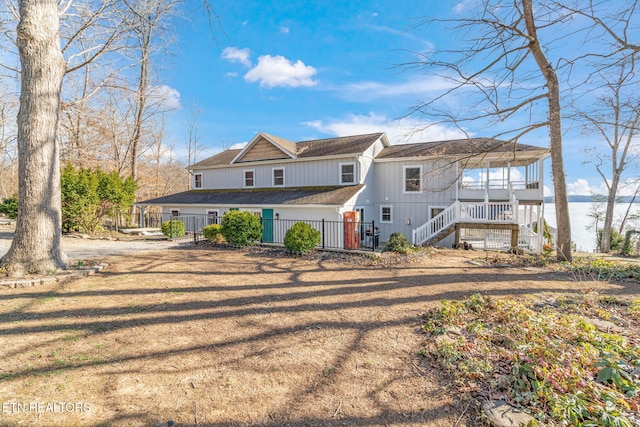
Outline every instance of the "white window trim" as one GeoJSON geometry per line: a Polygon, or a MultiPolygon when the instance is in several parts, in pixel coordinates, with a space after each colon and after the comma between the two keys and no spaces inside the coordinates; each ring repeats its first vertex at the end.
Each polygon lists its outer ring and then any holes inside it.
{"type": "Polygon", "coordinates": [[[283,167],[275,167],[277,168],[272,168],[272,186],[275,187],[284,187],[286,183],[285,174],[285,168],[283,167]],[[275,171],[277,170],[282,170],[282,181],[283,181],[282,185],[276,185],[275,182],[275,171]]]}
{"type": "Polygon", "coordinates": [[[439,209],[446,210],[447,207],[445,206],[429,206],[429,214],[430,218],[428,219],[431,219],[435,216],[432,216],[432,213],[433,209],[439,209]]]}
{"type": "Polygon", "coordinates": [[[212,212],[215,212],[215,216],[220,216],[220,210],[218,209],[207,209],[206,212],[207,215],[213,215],[212,212]]]}
{"type": "Polygon", "coordinates": [[[357,170],[356,163],[354,162],[341,162],[343,163],[339,163],[339,179],[340,185],[344,185],[355,184],[358,182],[357,177],[357,170]],[[351,165],[353,166],[353,181],[351,182],[343,182],[342,178],[343,178],[342,166],[351,165]]]}
{"type": "Polygon", "coordinates": [[[203,188],[203,174],[201,173],[198,173],[194,174],[194,188],[203,188]],[[198,181],[196,177],[200,176],[200,186],[197,185],[198,181]]]}
{"type": "Polygon", "coordinates": [[[254,188],[256,185],[256,176],[255,169],[246,169],[244,170],[243,171],[243,188],[254,188]],[[246,173],[248,172],[252,172],[253,174],[253,185],[251,186],[246,185],[247,180],[246,173]]]}
{"type": "Polygon", "coordinates": [[[403,169],[403,173],[402,186],[403,194],[418,194],[422,193],[422,189],[423,185],[422,180],[423,182],[422,176],[423,178],[422,169],[422,165],[405,165],[403,169]],[[413,169],[418,167],[419,171],[419,190],[417,191],[407,191],[406,189],[406,185],[407,177],[406,170],[410,168],[413,169]]]}
{"type": "Polygon", "coordinates": [[[380,223],[386,223],[390,224],[393,223],[393,206],[391,205],[381,205],[380,208],[380,223]],[[383,218],[384,218],[383,213],[384,208],[389,208],[390,212],[389,217],[390,215],[390,219],[389,221],[385,221],[383,218]]]}
{"type": "Polygon", "coordinates": [[[175,216],[180,216],[180,208],[170,208],[169,211],[169,215],[172,220],[174,217],[173,212],[177,212],[179,214],[175,216]]]}

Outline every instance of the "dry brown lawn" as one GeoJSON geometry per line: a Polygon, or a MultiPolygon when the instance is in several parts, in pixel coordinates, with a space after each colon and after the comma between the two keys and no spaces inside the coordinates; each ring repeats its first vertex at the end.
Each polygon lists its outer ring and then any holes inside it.
{"type": "Polygon", "coordinates": [[[102,425],[115,426],[152,425],[343,426],[437,426],[470,425],[465,405],[449,386],[446,376],[425,364],[417,354],[421,347],[420,314],[442,299],[455,299],[477,292],[492,295],[538,294],[577,292],[590,287],[621,297],[637,294],[638,284],[583,283],[565,274],[531,268],[503,268],[469,264],[469,258],[483,254],[445,250],[410,264],[386,267],[323,259],[301,259],[248,251],[197,248],[167,250],[109,259],[109,267],[99,274],[67,284],[0,290],[0,402],[0,425],[102,425]]]}

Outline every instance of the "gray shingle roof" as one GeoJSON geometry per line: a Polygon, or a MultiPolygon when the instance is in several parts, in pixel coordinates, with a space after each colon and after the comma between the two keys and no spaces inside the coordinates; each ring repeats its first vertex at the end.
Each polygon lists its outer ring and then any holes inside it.
{"type": "Polygon", "coordinates": [[[320,205],[339,206],[344,204],[365,187],[362,183],[354,186],[328,187],[269,188],[229,190],[193,190],[165,196],[135,203],[139,205],[221,205],[254,206],[297,205],[320,205]]]}
{"type": "Polygon", "coordinates": [[[219,165],[227,165],[240,153],[241,149],[230,149],[203,160],[191,166],[193,168],[200,168],[219,165]]]}
{"type": "MultiPolygon", "coordinates": [[[[266,134],[266,135],[284,146],[299,158],[307,158],[337,155],[355,154],[362,153],[381,137],[385,134],[381,133],[373,133],[371,134],[359,135],[304,141],[300,141],[295,144],[281,138],[266,134]],[[293,148],[291,144],[296,145],[293,148]]],[[[243,150],[237,149],[224,151],[190,166],[194,169],[200,169],[213,166],[227,165],[243,150]]]]}
{"type": "Polygon", "coordinates": [[[460,156],[487,153],[507,153],[544,152],[549,150],[544,148],[487,138],[471,138],[465,139],[431,142],[386,146],[376,158],[379,159],[400,158],[423,157],[452,156],[460,156]]]}
{"type": "Polygon", "coordinates": [[[355,154],[364,152],[368,148],[376,141],[383,136],[383,133],[371,133],[373,134],[358,135],[334,138],[298,142],[297,145],[298,148],[297,157],[304,158],[346,154],[355,154]]]}

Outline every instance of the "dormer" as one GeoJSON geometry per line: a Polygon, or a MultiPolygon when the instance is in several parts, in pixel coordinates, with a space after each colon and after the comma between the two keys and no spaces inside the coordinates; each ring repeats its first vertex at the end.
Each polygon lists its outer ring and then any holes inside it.
{"type": "Polygon", "coordinates": [[[297,156],[297,148],[295,143],[291,141],[265,133],[259,132],[239,154],[231,161],[231,164],[238,163],[260,161],[286,159],[295,159],[297,156]]]}

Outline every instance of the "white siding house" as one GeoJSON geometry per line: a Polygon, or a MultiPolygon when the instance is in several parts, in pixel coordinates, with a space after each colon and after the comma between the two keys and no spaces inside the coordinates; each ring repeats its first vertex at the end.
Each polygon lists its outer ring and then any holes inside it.
{"type": "Polygon", "coordinates": [[[540,228],[543,206],[543,161],[549,154],[545,148],[483,138],[398,145],[390,145],[384,133],[295,142],[260,132],[242,150],[227,150],[191,166],[192,190],[136,203],[143,209],[147,206],[159,206],[165,214],[221,216],[231,209],[249,210],[269,219],[343,221],[345,212],[358,210],[361,222],[374,222],[380,233],[380,240],[386,241],[393,232],[403,233],[416,244],[454,245],[466,240],[489,246],[497,242],[506,247],[517,245],[533,252],[539,251],[543,239],[532,231],[540,228]]]}

